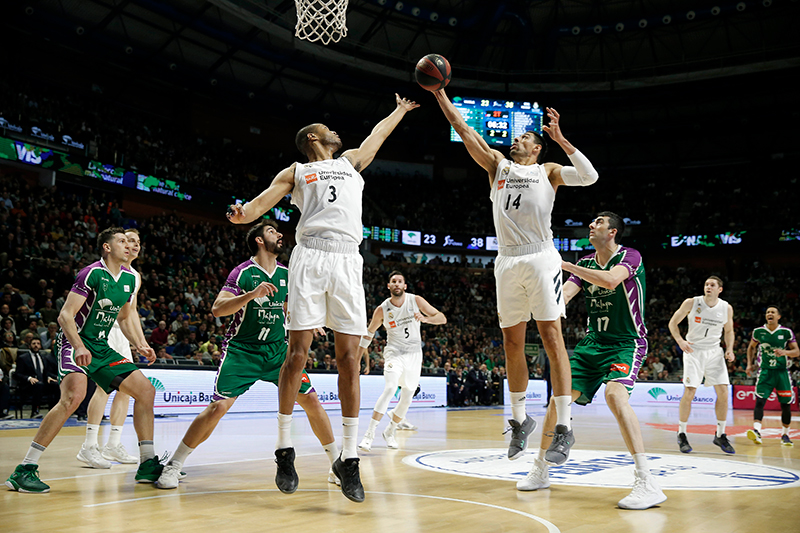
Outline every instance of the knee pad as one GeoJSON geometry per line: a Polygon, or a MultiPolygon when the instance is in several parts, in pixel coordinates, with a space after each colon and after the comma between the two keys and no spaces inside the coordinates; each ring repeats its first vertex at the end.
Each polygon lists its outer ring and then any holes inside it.
{"type": "Polygon", "coordinates": [[[784,426],[788,426],[791,422],[791,404],[781,404],[781,420],[784,426]]]}

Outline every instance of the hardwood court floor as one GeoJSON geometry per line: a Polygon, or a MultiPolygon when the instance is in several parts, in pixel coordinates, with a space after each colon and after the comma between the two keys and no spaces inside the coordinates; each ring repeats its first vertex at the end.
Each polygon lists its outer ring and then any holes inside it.
{"type": "MultiPolygon", "coordinates": [[[[800,528],[800,442],[795,448],[782,447],[773,435],[758,447],[743,436],[751,420],[751,412],[735,411],[728,433],[738,453],[730,457],[711,444],[714,417],[712,409],[695,409],[689,434],[695,453],[679,454],[675,440],[677,408],[638,409],[652,469],[666,473],[661,485],[676,484],[673,476],[686,475],[693,490],[664,490],[669,499],[660,507],[644,511],[623,511],[615,503],[630,492],[632,465],[614,469],[614,461],[625,463],[624,447],[613,418],[604,405],[573,410],[577,441],[563,485],[556,480],[549,490],[518,493],[509,475],[518,477],[529,469],[530,454],[512,463],[505,459],[508,435],[502,436],[510,410],[499,408],[474,410],[414,409],[408,417],[420,430],[398,432],[401,450],[388,450],[379,435],[371,452],[361,454],[362,478],[367,494],[365,504],[348,502],[337,488],[327,483],[328,462],[301,412],[295,415],[294,433],[300,488],[294,495],[283,495],[275,488],[273,455],[276,427],[274,414],[227,415],[210,439],[196,450],[183,469],[189,474],[177,490],[166,491],[133,482],[135,465],[114,465],[109,471],[86,468],[74,458],[83,440],[84,426],[66,427],[47,450],[40,463],[42,478],[53,488],[50,494],[34,495],[6,491],[0,494],[0,528],[5,533],[43,532],[216,531],[228,533],[249,531],[386,531],[419,532],[428,531],[483,532],[506,531],[556,532],[631,531],[731,532],[796,531],[800,528]],[[790,485],[786,488],[739,490],[743,484],[790,485]],[[408,464],[427,465],[427,470],[408,464]]],[[[0,430],[0,474],[4,479],[23,458],[35,429],[0,430]]],[[[156,420],[156,450],[174,450],[192,416],[156,420]]],[[[129,417],[122,440],[130,452],[136,452],[135,437],[129,417]]],[[[371,412],[361,411],[359,441],[371,412]]],[[[330,413],[335,432],[340,435],[340,413],[330,413]]],[[[768,413],[765,426],[780,426],[775,413],[768,413]]],[[[795,441],[800,441],[799,423],[793,422],[795,441]]],[[[540,429],[536,431],[530,450],[537,449],[540,429]]],[[[531,413],[541,422],[543,411],[539,408],[531,413]]],[[[105,439],[109,428],[103,425],[100,438],[105,439]]]]}

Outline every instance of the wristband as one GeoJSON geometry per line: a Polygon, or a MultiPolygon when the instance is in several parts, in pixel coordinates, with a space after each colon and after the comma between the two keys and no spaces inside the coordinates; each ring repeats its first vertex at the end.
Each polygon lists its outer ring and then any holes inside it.
{"type": "Polygon", "coordinates": [[[365,348],[365,349],[369,347],[374,337],[370,336],[362,336],[359,342],[359,347],[361,348],[365,348]]]}

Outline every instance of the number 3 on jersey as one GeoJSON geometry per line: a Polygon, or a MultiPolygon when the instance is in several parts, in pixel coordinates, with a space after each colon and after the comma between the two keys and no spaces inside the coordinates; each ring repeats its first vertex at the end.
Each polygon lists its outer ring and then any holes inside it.
{"type": "Polygon", "coordinates": [[[521,197],[521,193],[517,195],[517,196],[513,201],[511,200],[513,195],[509,194],[507,197],[507,200],[505,204],[505,210],[509,210],[512,205],[515,209],[519,209],[520,205],[521,197]]]}
{"type": "Polygon", "coordinates": [[[331,196],[328,200],[329,203],[331,203],[338,199],[336,192],[336,190],[335,186],[331,185],[330,184],[329,188],[331,196]]]}

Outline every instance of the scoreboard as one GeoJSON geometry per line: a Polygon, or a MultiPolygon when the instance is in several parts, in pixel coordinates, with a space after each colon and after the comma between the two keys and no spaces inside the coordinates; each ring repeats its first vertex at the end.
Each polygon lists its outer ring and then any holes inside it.
{"type": "MultiPolygon", "coordinates": [[[[490,146],[511,146],[513,139],[523,134],[531,129],[541,135],[542,131],[543,111],[536,102],[523,102],[482,98],[460,97],[453,97],[452,102],[470,127],[477,131],[490,146]]],[[[463,142],[452,126],[450,140],[454,142],[463,142]]]]}

